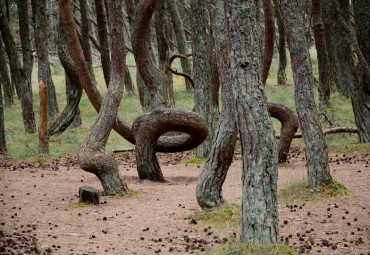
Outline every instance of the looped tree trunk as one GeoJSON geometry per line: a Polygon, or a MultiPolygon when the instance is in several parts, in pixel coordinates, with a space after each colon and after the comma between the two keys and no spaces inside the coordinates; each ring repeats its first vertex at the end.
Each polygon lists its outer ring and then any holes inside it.
{"type": "Polygon", "coordinates": [[[166,181],[161,171],[156,155],[156,144],[159,137],[164,134],[171,131],[177,131],[186,133],[190,135],[188,141],[187,148],[189,149],[194,148],[201,144],[206,138],[208,134],[208,130],[206,122],[204,118],[198,114],[187,110],[179,109],[158,108],[150,113],[143,114],[136,119],[133,124],[133,130],[136,141],[136,157],[138,174],[140,179],[146,179],[154,181],[162,182],[166,181]]]}
{"type": "Polygon", "coordinates": [[[280,103],[272,102],[268,102],[268,110],[272,118],[278,119],[281,123],[281,131],[280,140],[278,146],[278,157],[279,163],[286,162],[288,153],[291,145],[292,140],[299,126],[299,122],[297,117],[293,111],[289,108],[280,103]]]}

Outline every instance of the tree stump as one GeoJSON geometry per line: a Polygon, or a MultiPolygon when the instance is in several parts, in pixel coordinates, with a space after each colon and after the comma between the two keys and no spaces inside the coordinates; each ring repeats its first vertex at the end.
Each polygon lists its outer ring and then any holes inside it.
{"type": "Polygon", "coordinates": [[[92,187],[88,186],[83,186],[79,188],[79,202],[87,203],[88,204],[99,204],[99,191],[96,189],[92,187]]]}

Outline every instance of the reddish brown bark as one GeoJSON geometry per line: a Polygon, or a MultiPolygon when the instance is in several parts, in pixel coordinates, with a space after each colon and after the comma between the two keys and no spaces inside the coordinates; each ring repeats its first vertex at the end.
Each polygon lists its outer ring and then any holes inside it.
{"type": "Polygon", "coordinates": [[[45,84],[42,78],[39,82],[39,90],[40,106],[39,127],[38,136],[39,134],[39,153],[42,154],[49,154],[49,140],[47,132],[47,111],[48,107],[47,96],[47,89],[45,84]]]}

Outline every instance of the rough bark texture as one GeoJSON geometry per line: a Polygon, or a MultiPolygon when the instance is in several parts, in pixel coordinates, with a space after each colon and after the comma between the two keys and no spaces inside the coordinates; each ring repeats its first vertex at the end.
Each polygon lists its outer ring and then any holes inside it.
{"type": "Polygon", "coordinates": [[[286,85],[287,83],[286,70],[287,61],[285,45],[285,30],[283,21],[281,15],[280,5],[280,1],[278,0],[274,0],[275,16],[277,21],[279,38],[278,43],[279,60],[279,64],[277,78],[278,85],[286,85]]]}
{"type": "Polygon", "coordinates": [[[327,48],[325,33],[325,31],[321,14],[321,9],[320,0],[312,0],[313,24],[314,35],[317,54],[319,70],[319,89],[318,87],[319,95],[319,108],[324,111],[330,106],[330,90],[331,84],[330,86],[331,79],[329,55],[326,46],[327,48]]]}
{"type": "Polygon", "coordinates": [[[38,61],[38,80],[43,80],[47,87],[48,93],[48,116],[49,120],[53,119],[59,112],[58,108],[56,95],[55,88],[52,78],[49,62],[49,43],[48,23],[47,18],[48,18],[46,6],[46,0],[32,0],[32,7],[35,32],[34,31],[37,51],[38,61]]]}
{"type": "Polygon", "coordinates": [[[272,118],[275,118],[279,120],[281,124],[281,131],[280,138],[278,146],[278,157],[279,163],[286,162],[290,147],[295,134],[299,127],[299,121],[297,117],[293,111],[289,108],[279,103],[273,102],[268,102],[268,110],[272,118]]]}
{"type": "MultiPolygon", "coordinates": [[[[66,40],[77,72],[84,89],[90,101],[97,112],[99,112],[102,104],[102,98],[92,78],[89,74],[88,68],[86,64],[76,30],[76,25],[71,7],[69,1],[65,0],[60,0],[59,3],[63,28],[66,35],[66,40]]],[[[188,135],[183,135],[179,136],[163,136],[158,139],[156,150],[159,152],[179,152],[189,150],[195,148],[198,144],[188,135]]],[[[113,126],[114,130],[131,143],[135,144],[135,139],[130,124],[126,122],[121,118],[117,117],[113,126]]]]}
{"type": "MultiPolygon", "coordinates": [[[[107,17],[104,5],[104,0],[95,0],[95,4],[97,20],[98,30],[99,43],[101,48],[101,60],[104,77],[107,87],[109,86],[109,82],[111,70],[110,67],[111,66],[110,51],[109,39],[108,30],[107,17]]],[[[126,72],[127,74],[127,69],[126,72]]]]}
{"type": "Polygon", "coordinates": [[[208,132],[206,123],[203,117],[196,113],[181,109],[158,108],[152,112],[141,115],[133,122],[133,130],[135,134],[136,142],[136,159],[139,178],[143,180],[146,179],[154,181],[164,182],[166,181],[162,173],[157,159],[155,154],[156,143],[159,137],[165,133],[172,131],[184,132],[190,135],[192,140],[198,145],[202,143],[207,136],[208,132]]]}
{"type": "MultiPolygon", "coordinates": [[[[23,69],[28,80],[29,84],[31,84],[31,76],[33,68],[33,53],[31,44],[30,29],[30,21],[28,3],[30,1],[22,0],[17,0],[18,15],[19,23],[19,33],[21,41],[22,48],[23,64],[23,69]]],[[[32,86],[31,89],[32,91],[32,86]]]]}
{"type": "Polygon", "coordinates": [[[222,86],[229,86],[228,90],[232,91],[233,105],[242,145],[242,181],[243,185],[242,196],[241,241],[251,243],[276,243],[278,238],[277,186],[277,155],[274,140],[274,134],[271,122],[268,115],[266,98],[261,78],[261,60],[258,42],[259,29],[256,25],[256,10],[254,1],[233,0],[224,2],[210,0],[211,17],[213,17],[212,28],[217,56],[217,60],[222,86]]]}
{"type": "MultiPolygon", "coordinates": [[[[172,25],[175,33],[178,51],[180,54],[184,55],[188,54],[187,49],[186,38],[182,20],[178,9],[176,1],[172,0],[169,1],[168,10],[171,17],[172,25]]],[[[186,59],[182,58],[180,60],[182,68],[184,73],[186,73],[190,75],[192,74],[191,69],[190,61],[186,59]]],[[[188,91],[192,90],[193,88],[189,80],[185,79],[186,89],[188,91]]]]}
{"type": "Polygon", "coordinates": [[[12,72],[12,82],[14,82],[16,88],[21,100],[23,121],[26,133],[34,133],[36,130],[35,119],[33,109],[33,101],[32,96],[31,85],[28,80],[26,74],[22,68],[19,58],[18,58],[16,45],[7,19],[5,15],[5,10],[1,0],[0,3],[0,28],[7,53],[9,59],[11,74],[12,72]]]}
{"type": "Polygon", "coordinates": [[[8,151],[7,150],[5,135],[5,131],[4,114],[3,99],[1,91],[2,84],[0,81],[0,153],[8,151]]]}
{"type": "Polygon", "coordinates": [[[42,154],[49,154],[49,138],[47,132],[47,123],[48,115],[47,117],[48,111],[47,112],[48,107],[48,103],[47,88],[43,80],[41,78],[39,81],[39,90],[40,106],[39,127],[38,133],[39,139],[39,153],[42,154]]]}
{"type": "Polygon", "coordinates": [[[14,104],[14,95],[12,86],[9,75],[9,71],[6,58],[5,49],[3,43],[1,33],[0,36],[0,83],[2,83],[3,90],[4,96],[4,103],[5,107],[8,107],[14,104]]]}
{"type": "Polygon", "coordinates": [[[218,123],[219,115],[218,93],[220,84],[214,50],[212,47],[212,41],[209,24],[209,15],[207,10],[206,1],[198,0],[191,1],[192,16],[191,20],[192,34],[193,60],[194,94],[195,111],[203,116],[206,120],[209,132],[207,139],[197,149],[197,157],[207,157],[210,152],[218,123]]]}
{"type": "Polygon", "coordinates": [[[127,66],[126,67],[125,84],[125,88],[127,93],[129,94],[127,95],[131,95],[135,94],[135,89],[134,84],[131,77],[130,72],[127,66]]]}
{"type": "Polygon", "coordinates": [[[341,46],[338,50],[338,55],[340,63],[348,88],[349,88],[356,125],[358,129],[358,133],[360,138],[360,142],[365,143],[370,142],[370,70],[369,65],[361,51],[357,40],[357,36],[350,21],[350,7],[348,2],[344,1],[339,1],[334,4],[333,12],[335,16],[336,32],[336,37],[341,46]]]}
{"type": "Polygon", "coordinates": [[[96,189],[92,187],[88,186],[83,186],[79,188],[79,202],[80,202],[88,204],[99,204],[99,191],[96,189]]]}
{"type": "Polygon", "coordinates": [[[296,109],[302,130],[305,146],[306,162],[308,174],[308,182],[311,187],[326,185],[332,179],[330,173],[328,161],[328,154],[326,144],[314,99],[313,90],[314,80],[309,53],[303,26],[298,14],[298,6],[296,2],[287,0],[283,0],[281,6],[283,15],[288,45],[291,57],[294,81],[296,109]]]}
{"type": "Polygon", "coordinates": [[[355,0],[354,3],[354,15],[356,23],[356,27],[357,33],[358,43],[362,53],[368,64],[370,65],[370,10],[370,2],[367,0],[355,0]]]}
{"type": "Polygon", "coordinates": [[[262,68],[262,80],[263,84],[266,84],[266,82],[269,72],[272,61],[274,48],[275,33],[274,24],[272,5],[271,0],[263,0],[264,17],[265,27],[265,31],[264,50],[262,68]]]}
{"type": "Polygon", "coordinates": [[[79,103],[82,95],[82,86],[70,55],[66,42],[66,38],[62,27],[61,25],[59,30],[58,49],[58,55],[62,65],[65,71],[66,81],[66,89],[67,105],[63,111],[53,122],[49,124],[48,129],[49,136],[57,135],[62,133],[70,126],[75,127],[81,125],[81,119],[79,107],[79,103]]]}
{"type": "Polygon", "coordinates": [[[87,63],[91,76],[95,79],[94,77],[93,64],[91,48],[89,37],[91,28],[91,23],[90,14],[88,8],[87,0],[79,0],[80,4],[81,24],[81,44],[83,51],[85,60],[87,63]]]}
{"type": "MultiPolygon", "coordinates": [[[[128,187],[120,177],[118,170],[118,165],[114,158],[105,152],[105,147],[114,122],[115,121],[118,109],[122,96],[124,83],[125,69],[125,54],[125,48],[123,32],[123,23],[122,0],[113,0],[108,3],[110,18],[112,41],[112,61],[110,83],[107,94],[103,100],[99,114],[86,139],[78,155],[80,167],[86,171],[93,173],[99,178],[106,194],[114,194],[128,191],[128,187]]],[[[59,0],[60,3],[67,2],[64,0],[59,0]]],[[[79,74],[81,81],[83,77],[79,74]]],[[[87,65],[85,61],[85,66],[87,65]]]]}

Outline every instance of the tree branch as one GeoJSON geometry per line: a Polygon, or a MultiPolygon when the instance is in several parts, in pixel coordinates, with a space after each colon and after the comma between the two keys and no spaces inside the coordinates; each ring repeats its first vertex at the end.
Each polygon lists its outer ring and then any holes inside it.
{"type": "MultiPolygon", "coordinates": [[[[194,82],[192,78],[189,74],[185,73],[183,73],[179,72],[171,67],[172,62],[177,58],[183,58],[188,59],[189,56],[192,56],[192,54],[183,55],[181,54],[173,54],[168,60],[166,67],[169,70],[174,74],[177,75],[182,76],[189,80],[193,88],[194,88],[194,82]]],[[[167,71],[166,69],[165,71],[167,71]]]]}

